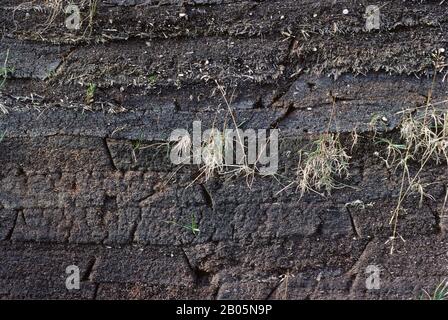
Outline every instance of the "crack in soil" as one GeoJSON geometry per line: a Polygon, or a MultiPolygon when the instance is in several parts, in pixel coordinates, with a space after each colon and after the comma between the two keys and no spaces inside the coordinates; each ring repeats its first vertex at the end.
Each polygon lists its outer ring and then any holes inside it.
{"type": "Polygon", "coordinates": [[[10,241],[12,237],[12,236],[17,224],[19,213],[22,210],[15,210],[16,214],[15,213],[15,217],[13,221],[13,226],[12,224],[11,228],[7,234],[4,240],[6,241],[10,241]]]}
{"type": "Polygon", "coordinates": [[[106,155],[109,160],[110,164],[110,166],[114,169],[112,170],[118,171],[118,170],[113,159],[113,157],[110,148],[108,144],[107,138],[103,138],[102,140],[106,155]]]}
{"type": "Polygon", "coordinates": [[[354,233],[357,238],[360,238],[360,233],[359,231],[352,213],[349,207],[347,206],[346,205],[346,210],[348,214],[350,221],[352,229],[354,233]]]}
{"type": "Polygon", "coordinates": [[[95,265],[97,261],[96,257],[93,257],[88,263],[86,267],[86,270],[81,279],[81,281],[92,281],[91,276],[94,269],[95,265]]]}
{"type": "Polygon", "coordinates": [[[215,212],[215,206],[213,198],[207,187],[202,183],[199,185],[202,191],[202,193],[207,205],[212,211],[213,212],[215,212]]]}

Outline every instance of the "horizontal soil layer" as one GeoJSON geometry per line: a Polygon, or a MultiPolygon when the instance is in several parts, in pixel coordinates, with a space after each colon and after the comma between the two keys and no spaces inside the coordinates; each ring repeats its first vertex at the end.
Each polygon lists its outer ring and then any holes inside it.
{"type": "Polygon", "coordinates": [[[69,30],[64,26],[66,0],[58,8],[47,1],[4,0],[0,5],[0,84],[0,147],[0,299],[417,299],[436,288],[448,275],[448,208],[446,204],[448,173],[446,164],[429,161],[421,173],[417,162],[410,163],[410,174],[418,174],[428,196],[412,193],[404,202],[397,229],[399,236],[391,242],[394,227],[389,223],[400,196],[401,173],[385,165],[385,139],[399,140],[404,110],[418,110],[430,101],[445,109],[448,92],[444,54],[447,48],[448,1],[383,2],[380,30],[365,31],[365,9],[369,1],[263,1],[199,0],[191,1],[119,0],[79,1],[83,20],[80,30],[69,30]],[[279,129],[279,171],[276,177],[217,175],[206,181],[197,165],[176,166],[170,162],[170,136],[174,129],[192,130],[193,121],[201,121],[202,129],[231,127],[230,108],[240,129],[279,129]],[[349,176],[337,180],[345,186],[329,193],[301,193],[292,182],[301,159],[299,151],[326,133],[339,133],[342,145],[350,156],[349,176]],[[81,290],[67,290],[65,284],[68,265],[80,266],[81,290]],[[368,290],[366,267],[374,265],[380,268],[381,289],[368,290]],[[192,219],[198,231],[191,231],[192,219]]]}

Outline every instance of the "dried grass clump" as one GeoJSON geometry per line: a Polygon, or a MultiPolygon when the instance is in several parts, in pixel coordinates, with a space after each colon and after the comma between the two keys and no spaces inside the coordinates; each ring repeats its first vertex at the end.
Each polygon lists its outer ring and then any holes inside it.
{"type": "Polygon", "coordinates": [[[302,196],[305,192],[312,191],[320,194],[319,190],[325,190],[328,194],[333,189],[337,189],[344,186],[336,181],[334,177],[342,177],[348,175],[349,162],[350,158],[340,142],[339,134],[331,134],[327,133],[320,136],[319,139],[313,142],[313,146],[311,151],[301,151],[300,159],[297,171],[297,184],[302,196]]]}
{"type": "Polygon", "coordinates": [[[415,160],[424,161],[427,159],[433,159],[438,164],[442,162],[448,162],[448,111],[442,111],[428,108],[423,114],[410,114],[405,117],[402,123],[401,130],[401,136],[410,154],[415,160]]]}

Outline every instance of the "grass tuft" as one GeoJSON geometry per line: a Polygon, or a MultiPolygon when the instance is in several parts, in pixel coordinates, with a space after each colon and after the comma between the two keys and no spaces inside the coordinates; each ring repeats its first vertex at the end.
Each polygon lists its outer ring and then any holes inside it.
{"type": "Polygon", "coordinates": [[[421,298],[423,299],[432,300],[447,300],[448,298],[448,281],[445,279],[437,286],[432,294],[429,293],[425,290],[423,290],[424,294],[421,298]]]}
{"type": "Polygon", "coordinates": [[[90,104],[93,103],[94,99],[94,97],[96,90],[97,86],[95,85],[97,84],[89,83],[87,87],[86,92],[85,98],[86,104],[90,104]]]}
{"type": "Polygon", "coordinates": [[[195,236],[199,234],[200,232],[200,230],[195,215],[192,215],[191,218],[191,222],[188,224],[182,224],[175,221],[165,221],[165,223],[171,224],[184,229],[191,231],[195,236]]]}
{"type": "Polygon", "coordinates": [[[7,49],[4,63],[2,67],[0,67],[0,88],[1,90],[4,86],[6,82],[7,78],[9,74],[10,73],[14,72],[14,68],[11,68],[6,65],[8,65],[9,53],[10,52],[9,49],[7,49]]]}
{"type": "Polygon", "coordinates": [[[335,176],[341,178],[348,175],[348,172],[350,156],[348,156],[339,139],[339,134],[331,134],[327,133],[320,136],[318,140],[313,142],[313,147],[311,151],[301,151],[299,164],[297,171],[297,184],[302,196],[305,192],[312,191],[317,193],[321,190],[325,190],[328,194],[333,189],[337,189],[344,186],[335,180],[335,176]]]}
{"type": "Polygon", "coordinates": [[[0,133],[0,142],[2,142],[6,136],[6,131],[2,133],[0,133]]]}
{"type": "Polygon", "coordinates": [[[401,136],[404,141],[406,146],[409,150],[409,152],[414,159],[433,159],[438,164],[442,162],[448,162],[448,111],[442,111],[431,108],[427,108],[423,114],[410,114],[406,116],[402,123],[401,130],[401,136]]]}

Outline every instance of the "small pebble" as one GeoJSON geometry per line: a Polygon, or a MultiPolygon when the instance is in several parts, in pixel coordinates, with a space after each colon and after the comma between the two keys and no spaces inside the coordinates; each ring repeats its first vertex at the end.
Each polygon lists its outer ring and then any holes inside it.
{"type": "Polygon", "coordinates": [[[349,11],[348,9],[344,9],[343,12],[344,15],[346,15],[350,12],[349,11]]]}

